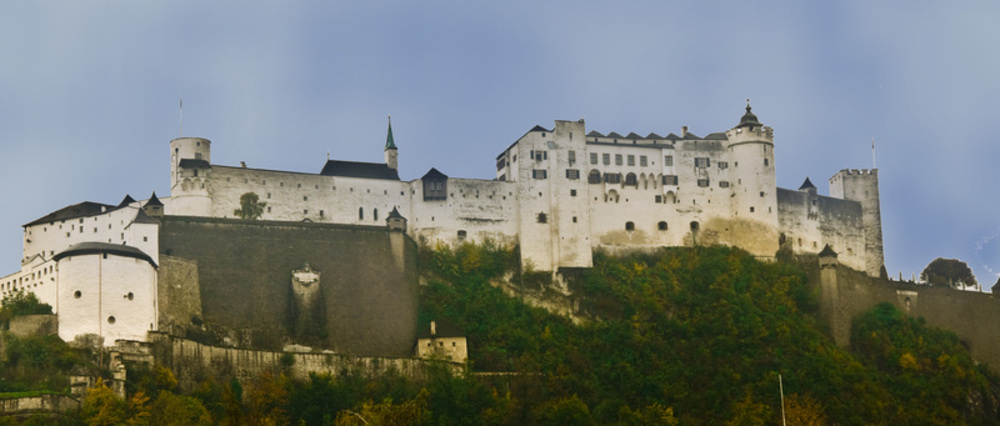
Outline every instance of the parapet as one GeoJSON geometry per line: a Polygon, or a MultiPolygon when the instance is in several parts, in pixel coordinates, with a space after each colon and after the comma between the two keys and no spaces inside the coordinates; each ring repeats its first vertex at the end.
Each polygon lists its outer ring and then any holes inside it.
{"type": "Polygon", "coordinates": [[[878,169],[843,169],[836,174],[853,175],[867,175],[878,176],[878,169]]]}

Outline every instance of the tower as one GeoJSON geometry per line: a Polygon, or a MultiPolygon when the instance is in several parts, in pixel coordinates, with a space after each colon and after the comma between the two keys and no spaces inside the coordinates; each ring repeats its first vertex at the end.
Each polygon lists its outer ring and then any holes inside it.
{"type": "Polygon", "coordinates": [[[860,202],[862,207],[862,222],[864,227],[865,243],[865,272],[869,275],[875,277],[880,276],[884,261],[883,244],[877,169],[845,170],[840,171],[829,179],[831,197],[860,202]]]}
{"type": "Polygon", "coordinates": [[[182,137],[171,140],[171,215],[207,216],[211,214],[211,199],[209,195],[209,182],[211,170],[210,155],[210,141],[204,138],[188,137],[182,137]]]}
{"type": "Polygon", "coordinates": [[[753,254],[759,256],[773,256],[779,248],[778,227],[778,216],[774,159],[773,129],[763,125],[753,113],[748,99],[745,113],[737,126],[726,132],[732,165],[731,170],[731,207],[733,223],[730,228],[730,243],[746,249],[753,254]]]}
{"type": "Polygon", "coordinates": [[[388,126],[386,141],[384,151],[385,160],[387,167],[394,170],[398,170],[398,150],[394,142],[391,125],[391,117],[390,115],[388,126]]]}

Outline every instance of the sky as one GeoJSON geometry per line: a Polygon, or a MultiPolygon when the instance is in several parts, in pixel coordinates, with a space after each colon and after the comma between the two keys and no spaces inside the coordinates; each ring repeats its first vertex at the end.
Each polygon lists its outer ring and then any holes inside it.
{"type": "Polygon", "coordinates": [[[700,136],[735,127],[749,98],[760,121],[774,129],[777,185],[795,190],[807,176],[827,195],[827,179],[842,169],[879,168],[886,267],[892,276],[912,277],[938,256],[967,261],[987,292],[1000,272],[1000,190],[995,186],[1000,132],[1000,2],[860,1],[826,2],[661,2],[516,1],[496,2],[290,1],[255,4],[233,1],[43,1],[0,4],[0,163],[6,178],[0,189],[0,276],[19,270],[24,224],[60,208],[83,201],[117,204],[127,193],[138,199],[169,194],[169,141],[182,134],[179,101],[183,96],[183,135],[212,139],[212,163],[318,173],[329,155],[334,159],[381,162],[387,116],[391,115],[402,179],[417,179],[433,166],[452,177],[494,178],[495,156],[536,124],[551,128],[555,119],[586,119],[587,130],[668,134],[685,126],[700,136]]]}

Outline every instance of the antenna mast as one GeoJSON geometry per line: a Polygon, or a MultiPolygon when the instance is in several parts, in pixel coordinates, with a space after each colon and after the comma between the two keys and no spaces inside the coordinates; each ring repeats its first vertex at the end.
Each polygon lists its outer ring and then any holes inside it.
{"type": "Polygon", "coordinates": [[[876,138],[872,137],[872,149],[873,165],[873,169],[877,168],[876,167],[875,145],[875,139],[876,138]]]}

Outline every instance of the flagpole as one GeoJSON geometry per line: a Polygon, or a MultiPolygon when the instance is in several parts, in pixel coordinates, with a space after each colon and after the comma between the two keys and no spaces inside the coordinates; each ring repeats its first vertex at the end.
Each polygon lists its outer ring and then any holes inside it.
{"type": "Polygon", "coordinates": [[[781,402],[782,422],[783,426],[786,426],[785,412],[785,408],[783,400],[783,388],[782,377],[780,373],[779,376],[779,387],[781,398],[781,402]]]}
{"type": "Polygon", "coordinates": [[[876,169],[876,165],[875,146],[875,139],[876,138],[872,137],[872,149],[873,165],[873,169],[876,169]]]}
{"type": "Polygon", "coordinates": [[[180,97],[179,106],[180,131],[180,137],[183,137],[183,98],[181,93],[180,97]]]}

